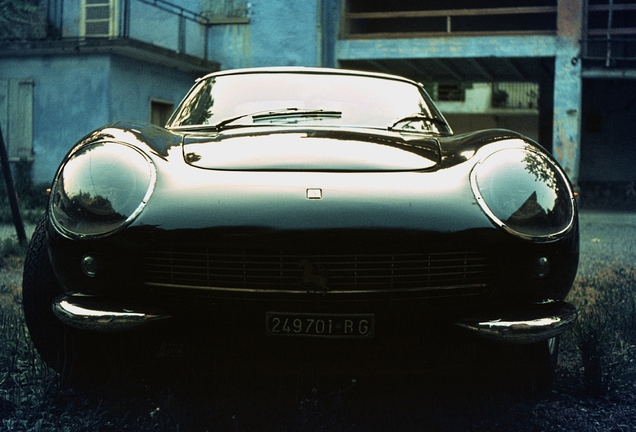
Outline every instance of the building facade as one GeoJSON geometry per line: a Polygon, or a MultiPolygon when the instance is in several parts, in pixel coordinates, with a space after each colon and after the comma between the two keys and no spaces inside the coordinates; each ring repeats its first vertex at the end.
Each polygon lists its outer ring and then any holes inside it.
{"type": "Polygon", "coordinates": [[[219,69],[281,65],[341,67],[396,73],[423,82],[457,132],[486,127],[501,127],[519,130],[534,138],[552,151],[575,184],[609,182],[633,188],[636,124],[636,0],[510,0],[503,7],[499,1],[437,0],[426,1],[326,0],[0,0],[11,5],[0,19],[0,36],[0,121],[12,159],[32,158],[34,182],[49,182],[58,163],[72,144],[97,126],[119,119],[135,119],[162,124],[197,76],[219,69]]]}

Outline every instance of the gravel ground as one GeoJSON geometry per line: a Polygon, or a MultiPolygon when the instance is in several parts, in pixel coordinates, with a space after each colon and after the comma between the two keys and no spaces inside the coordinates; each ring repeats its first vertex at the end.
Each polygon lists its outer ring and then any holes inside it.
{"type": "Polygon", "coordinates": [[[636,213],[629,212],[585,211],[580,212],[580,231],[581,253],[578,275],[588,277],[611,264],[631,267],[636,265],[636,213]]]}

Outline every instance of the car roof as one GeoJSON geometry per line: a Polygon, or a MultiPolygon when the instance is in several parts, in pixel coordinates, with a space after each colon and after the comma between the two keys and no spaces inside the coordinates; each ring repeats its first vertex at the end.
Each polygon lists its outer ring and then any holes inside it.
{"type": "Polygon", "coordinates": [[[335,68],[312,67],[294,66],[278,66],[276,67],[260,67],[252,68],[232,69],[210,73],[199,79],[206,79],[212,77],[231,75],[270,73],[327,74],[328,75],[342,75],[366,77],[373,77],[377,78],[401,81],[417,85],[417,83],[407,78],[396,75],[381,73],[335,68]]]}

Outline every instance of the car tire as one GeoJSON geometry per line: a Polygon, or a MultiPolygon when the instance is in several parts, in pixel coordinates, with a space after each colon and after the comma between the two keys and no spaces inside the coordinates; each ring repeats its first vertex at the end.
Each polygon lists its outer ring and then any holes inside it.
{"type": "Polygon", "coordinates": [[[135,363],[143,357],[156,352],[152,338],[148,337],[143,340],[137,335],[88,332],[79,330],[66,325],[55,316],[51,306],[55,298],[64,293],[51,266],[48,254],[48,242],[46,234],[46,215],[38,223],[28,247],[23,272],[23,307],[26,324],[33,344],[43,361],[69,382],[78,383],[82,382],[94,384],[105,380],[135,363]]]}
{"type": "Polygon", "coordinates": [[[547,340],[529,344],[515,345],[499,344],[488,342],[478,342],[477,347],[477,356],[482,369],[489,371],[491,377],[495,377],[508,388],[515,390],[529,391],[534,394],[543,394],[551,389],[557,368],[560,338],[556,336],[547,340]]]}
{"type": "Polygon", "coordinates": [[[560,343],[560,336],[556,336],[547,340],[533,344],[527,345],[525,354],[527,357],[528,366],[532,388],[535,391],[541,393],[549,390],[552,386],[555,376],[558,363],[558,358],[560,343]]]}

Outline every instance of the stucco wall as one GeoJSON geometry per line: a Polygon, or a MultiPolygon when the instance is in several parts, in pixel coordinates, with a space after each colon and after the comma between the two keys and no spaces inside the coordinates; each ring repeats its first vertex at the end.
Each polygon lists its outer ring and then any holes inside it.
{"type": "Polygon", "coordinates": [[[34,155],[33,178],[36,183],[51,181],[57,166],[72,144],[94,128],[108,121],[108,100],[109,90],[108,85],[109,63],[108,59],[100,56],[58,56],[13,59],[6,59],[0,62],[0,78],[7,79],[11,78],[32,79],[34,83],[33,94],[33,151],[34,155]]]}
{"type": "Polygon", "coordinates": [[[51,181],[58,165],[73,144],[96,128],[113,121],[126,119],[150,121],[150,99],[172,102],[176,107],[194,82],[195,76],[187,73],[108,54],[96,55],[66,56],[8,59],[0,61],[0,79],[30,79],[34,81],[33,94],[33,179],[37,184],[51,181]]]}
{"type": "Polygon", "coordinates": [[[286,0],[250,0],[248,10],[249,24],[228,24],[211,26],[209,33],[209,58],[220,63],[222,69],[265,66],[317,66],[320,62],[320,9],[317,0],[292,1],[286,0]]]}
{"type": "Polygon", "coordinates": [[[194,83],[195,76],[184,72],[145,63],[131,59],[117,56],[113,56],[111,61],[110,94],[110,119],[115,120],[131,120],[150,121],[150,100],[154,99],[173,103],[175,107],[182,99],[194,83]]]}

